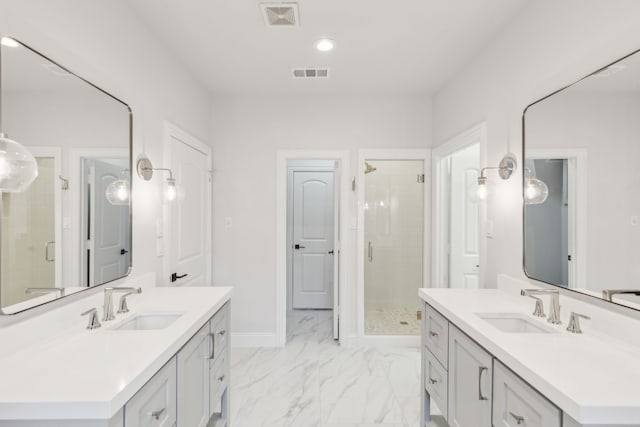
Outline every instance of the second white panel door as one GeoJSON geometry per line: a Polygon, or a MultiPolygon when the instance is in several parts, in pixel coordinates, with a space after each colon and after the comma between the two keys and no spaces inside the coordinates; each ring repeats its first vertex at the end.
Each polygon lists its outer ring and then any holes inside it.
{"type": "Polygon", "coordinates": [[[300,309],[333,309],[334,207],[334,172],[322,171],[295,171],[293,177],[293,276],[293,308],[300,309]]]}
{"type": "Polygon", "coordinates": [[[170,273],[173,277],[171,281],[173,285],[182,286],[210,286],[207,275],[208,229],[206,225],[209,220],[209,208],[210,188],[208,167],[209,155],[172,136],[170,142],[170,166],[179,187],[179,196],[170,206],[170,273]]]}

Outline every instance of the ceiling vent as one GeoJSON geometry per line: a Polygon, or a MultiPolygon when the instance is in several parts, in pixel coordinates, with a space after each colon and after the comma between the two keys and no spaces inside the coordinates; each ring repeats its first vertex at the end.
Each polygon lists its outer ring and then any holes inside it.
{"type": "Polygon", "coordinates": [[[261,6],[266,26],[269,27],[299,27],[299,20],[298,7],[297,3],[263,3],[261,6]]]}
{"type": "Polygon", "coordinates": [[[329,68],[294,68],[292,71],[293,77],[297,79],[302,78],[307,79],[312,78],[310,79],[317,78],[329,78],[329,68]]]}

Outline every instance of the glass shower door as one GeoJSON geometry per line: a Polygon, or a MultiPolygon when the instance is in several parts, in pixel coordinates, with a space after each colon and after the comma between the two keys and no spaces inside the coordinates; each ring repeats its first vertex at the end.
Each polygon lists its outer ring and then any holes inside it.
{"type": "Polygon", "coordinates": [[[423,287],[424,209],[424,162],[420,160],[372,160],[365,161],[364,231],[365,245],[364,258],[364,326],[366,335],[418,335],[420,331],[418,288],[423,287]]]}

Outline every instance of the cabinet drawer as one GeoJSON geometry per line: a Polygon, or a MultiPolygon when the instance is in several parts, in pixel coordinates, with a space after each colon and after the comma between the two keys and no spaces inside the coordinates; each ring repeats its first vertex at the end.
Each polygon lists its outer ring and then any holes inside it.
{"type": "Polygon", "coordinates": [[[424,386],[433,401],[440,410],[442,414],[447,414],[447,409],[448,379],[447,372],[440,363],[430,351],[425,351],[425,371],[424,386]]]}
{"type": "Polygon", "coordinates": [[[445,368],[448,368],[448,332],[449,324],[447,320],[428,304],[425,304],[425,328],[423,332],[425,345],[445,368]]]}
{"type": "Polygon", "coordinates": [[[227,356],[226,352],[218,356],[212,366],[209,378],[210,384],[210,417],[214,414],[222,414],[222,396],[228,385],[229,380],[227,366],[227,356]]]}
{"type": "Polygon", "coordinates": [[[536,427],[561,427],[561,414],[560,410],[496,359],[494,369],[493,426],[498,427],[515,427],[519,426],[536,427]]]}
{"type": "Polygon", "coordinates": [[[213,337],[214,342],[213,353],[215,360],[219,354],[224,354],[227,346],[228,331],[229,309],[229,304],[227,303],[214,315],[210,322],[210,331],[213,337]]]}
{"type": "Polygon", "coordinates": [[[125,406],[125,426],[150,427],[172,427],[176,422],[176,359],[174,357],[139,390],[129,401],[125,406]]]}

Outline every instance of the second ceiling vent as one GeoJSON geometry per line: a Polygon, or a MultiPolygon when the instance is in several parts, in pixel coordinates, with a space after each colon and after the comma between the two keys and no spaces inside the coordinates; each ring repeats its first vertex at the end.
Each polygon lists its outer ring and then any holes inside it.
{"type": "Polygon", "coordinates": [[[329,78],[329,68],[293,68],[292,73],[294,78],[329,78]]]}
{"type": "Polygon", "coordinates": [[[298,3],[262,3],[261,5],[266,26],[269,27],[299,27],[298,3]]]}

